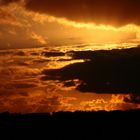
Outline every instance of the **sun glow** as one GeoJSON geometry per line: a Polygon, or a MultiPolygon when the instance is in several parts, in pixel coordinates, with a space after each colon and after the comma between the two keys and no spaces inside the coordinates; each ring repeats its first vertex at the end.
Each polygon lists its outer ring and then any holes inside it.
{"type": "MultiPolygon", "coordinates": [[[[13,24],[12,23],[16,26],[18,25],[18,26],[15,30],[15,35],[17,35],[19,39],[21,35],[22,34],[27,34],[26,37],[32,39],[32,42],[36,42],[41,45],[45,44],[51,40],[53,37],[53,41],[58,41],[65,38],[77,38],[82,40],[83,42],[87,43],[122,43],[131,42],[139,44],[140,40],[140,30],[139,26],[133,24],[129,24],[125,26],[120,27],[116,27],[111,25],[98,24],[92,23],[87,23],[81,22],[71,21],[65,18],[61,18],[50,15],[34,12],[26,9],[23,4],[18,4],[12,3],[14,4],[10,4],[7,6],[2,6],[0,10],[8,12],[5,16],[7,17],[5,22],[9,25],[13,24]],[[13,18],[14,16],[14,20],[13,22],[13,18]],[[11,23],[11,19],[12,17],[12,21],[11,23]]],[[[10,31],[14,29],[9,30],[6,32],[12,32],[10,31]]],[[[2,23],[4,21],[0,19],[2,23]]],[[[25,41],[29,43],[29,40],[25,41]]],[[[11,41],[11,35],[10,37],[9,41],[10,39],[11,41]]]]}
{"type": "MultiPolygon", "coordinates": [[[[54,22],[63,26],[66,28],[72,28],[70,29],[74,31],[73,33],[76,34],[83,34],[83,38],[86,40],[87,37],[91,42],[93,38],[94,39],[97,38],[98,43],[99,41],[104,42],[110,40],[110,42],[115,40],[116,41],[117,39],[117,42],[121,42],[129,40],[138,41],[139,43],[140,33],[140,29],[137,25],[131,24],[129,24],[125,26],[119,27],[115,27],[110,25],[106,25],[102,24],[98,25],[94,23],[82,23],[68,20],[64,18],[59,18],[52,16],[36,13],[31,12],[33,17],[33,20],[42,24],[46,23],[44,22],[48,22],[52,23],[54,22]],[[78,30],[75,32],[76,28],[78,30]]],[[[94,40],[93,39],[94,43],[97,40],[94,40]]]]}
{"type": "Polygon", "coordinates": [[[139,29],[139,27],[138,26],[134,24],[130,24],[120,27],[115,27],[111,25],[100,24],[98,25],[93,22],[94,23],[90,23],[78,22],[68,20],[65,18],[60,18],[44,14],[35,13],[33,12],[29,12],[33,14],[34,14],[34,20],[37,21],[41,21],[39,22],[44,23],[46,21],[53,22],[57,22],[64,25],[69,26],[75,27],[78,28],[83,28],[95,30],[105,30],[109,31],[107,30],[118,31],[123,31],[127,32],[138,31],[139,29]]]}

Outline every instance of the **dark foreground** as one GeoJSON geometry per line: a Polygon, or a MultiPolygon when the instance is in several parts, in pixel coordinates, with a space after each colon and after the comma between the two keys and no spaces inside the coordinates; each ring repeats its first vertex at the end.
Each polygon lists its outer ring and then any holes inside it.
{"type": "Polygon", "coordinates": [[[20,139],[25,138],[29,139],[29,134],[32,138],[47,139],[66,139],[70,138],[73,139],[76,137],[86,139],[93,138],[91,139],[100,138],[104,139],[109,138],[113,139],[118,138],[118,139],[127,138],[133,139],[139,138],[138,133],[139,135],[140,119],[140,110],[133,110],[129,111],[119,111],[107,112],[103,111],[97,112],[64,112],[54,113],[53,115],[47,114],[23,114],[25,115],[17,114],[12,114],[6,113],[0,114],[0,122],[1,134],[4,134],[6,140],[6,137],[10,137],[10,139],[14,139],[16,138],[20,139]],[[5,134],[6,131],[6,136],[5,134]]]}

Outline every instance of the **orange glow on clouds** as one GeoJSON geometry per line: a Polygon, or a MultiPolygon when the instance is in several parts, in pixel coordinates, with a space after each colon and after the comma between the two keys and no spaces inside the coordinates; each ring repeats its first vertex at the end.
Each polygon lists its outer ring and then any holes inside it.
{"type": "Polygon", "coordinates": [[[133,24],[129,24],[122,27],[114,27],[110,25],[106,25],[100,24],[102,25],[97,25],[93,23],[81,23],[68,20],[64,18],[57,18],[52,16],[36,13],[31,12],[33,16],[33,20],[42,24],[46,22],[55,22],[69,28],[70,27],[80,29],[84,32],[81,33],[85,34],[84,39],[86,39],[86,35],[88,39],[90,38],[94,38],[94,35],[96,35],[96,38],[99,38],[99,40],[105,40],[108,36],[109,40],[111,40],[117,38],[118,38],[118,41],[122,41],[124,40],[120,38],[125,38],[125,41],[131,37],[131,34],[133,34],[133,36],[132,38],[135,40],[140,38],[140,30],[139,26],[133,24]],[[100,31],[99,35],[98,37],[98,33],[100,31]],[[91,36],[88,35],[90,34],[91,36]],[[97,31],[97,35],[96,33],[97,31]],[[115,33],[117,34],[114,34],[115,33]]]}
{"type": "MultiPolygon", "coordinates": [[[[54,40],[58,41],[61,39],[72,37],[77,38],[81,38],[83,41],[88,42],[92,42],[96,43],[101,42],[101,43],[112,42],[139,42],[140,35],[139,31],[140,31],[139,27],[133,24],[129,24],[125,26],[121,27],[115,27],[108,25],[102,25],[104,24],[97,25],[93,23],[83,23],[71,21],[64,18],[56,18],[56,17],[27,10],[24,6],[23,4],[19,4],[13,3],[6,6],[1,6],[0,9],[0,19],[1,23],[0,24],[4,24],[7,31],[7,32],[1,33],[3,36],[3,38],[9,40],[8,44],[11,44],[12,37],[7,37],[7,33],[12,32],[10,31],[14,29],[14,33],[18,39],[22,41],[23,38],[26,40],[22,42],[24,43],[29,43],[33,42],[31,46],[35,45],[35,41],[36,39],[36,43],[41,45],[46,43],[49,42],[49,39],[54,38],[54,40]],[[28,38],[32,39],[33,40],[28,40],[28,38]],[[22,40],[20,38],[22,35],[22,40]],[[24,38],[23,36],[24,34],[25,36],[24,38]]],[[[13,42],[16,43],[16,41],[13,42]]]]}
{"type": "Polygon", "coordinates": [[[33,13],[32,14],[34,21],[36,21],[42,23],[47,22],[45,21],[52,22],[57,22],[64,25],[69,26],[71,26],[77,28],[84,28],[92,30],[105,30],[110,31],[110,30],[118,32],[119,31],[130,32],[134,32],[138,31],[139,27],[137,25],[131,24],[126,25],[122,27],[114,27],[110,25],[105,25],[103,24],[97,25],[93,23],[92,23],[76,22],[68,20],[64,18],[58,18],[53,16],[42,14],[31,12],[29,13],[33,13]]]}
{"type": "Polygon", "coordinates": [[[42,36],[35,33],[36,32],[31,32],[31,38],[38,41],[39,43],[43,45],[46,44],[47,44],[47,42],[42,36]]]}
{"type": "Polygon", "coordinates": [[[58,51],[62,52],[106,49],[121,48],[133,47],[140,42],[140,30],[139,26],[133,24],[129,24],[122,27],[114,27],[110,25],[105,25],[103,24],[97,25],[93,23],[85,23],[68,20],[65,18],[57,18],[57,17],[45,14],[40,14],[36,12],[30,11],[25,8],[23,3],[19,4],[14,3],[9,5],[3,6],[0,7],[0,23],[2,30],[0,30],[0,35],[1,45],[4,49],[7,47],[12,46],[13,48],[20,47],[24,49],[20,50],[15,49],[3,52],[5,51],[0,50],[0,59],[1,57],[0,66],[0,101],[1,105],[0,108],[0,112],[4,111],[28,113],[29,112],[55,112],[63,110],[64,111],[74,111],[78,110],[89,111],[107,110],[105,111],[116,110],[123,110],[140,108],[140,104],[134,104],[123,101],[127,97],[128,99],[130,95],[125,95],[121,94],[117,95],[113,95],[109,94],[105,95],[100,95],[93,93],[79,93],[75,88],[79,81],[74,81],[75,85],[71,87],[63,87],[63,83],[58,83],[58,81],[41,81],[42,74],[42,70],[51,69],[55,69],[60,68],[67,65],[79,62],[80,63],[86,60],[71,60],[68,55],[63,56],[53,57],[42,56],[41,54],[47,51],[58,51]],[[66,38],[70,39],[70,43],[75,37],[77,42],[79,41],[81,46],[76,45],[68,45],[62,44],[58,47],[54,48],[48,45],[45,49],[43,48],[26,49],[24,47],[29,47],[45,45],[52,39],[54,41],[58,41],[66,38]],[[103,43],[103,45],[93,45],[92,43],[98,44],[98,42],[103,43]],[[92,44],[86,44],[87,42],[92,44]],[[118,42],[113,44],[112,42],[118,42]],[[107,43],[111,42],[112,44],[107,43]],[[82,40],[81,42],[78,40],[82,40]]]}

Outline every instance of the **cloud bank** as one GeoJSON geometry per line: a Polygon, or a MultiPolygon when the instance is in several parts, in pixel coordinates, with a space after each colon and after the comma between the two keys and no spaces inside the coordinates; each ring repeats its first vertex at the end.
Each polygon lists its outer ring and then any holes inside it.
{"type": "Polygon", "coordinates": [[[119,0],[115,1],[109,0],[71,0],[67,1],[63,0],[57,1],[59,0],[44,0],[40,1],[36,0],[28,0],[26,6],[29,9],[37,12],[49,14],[58,17],[63,17],[71,20],[83,22],[93,22],[97,24],[108,24],[118,26],[122,26],[128,24],[134,24],[138,25],[140,24],[139,11],[140,1],[136,0],[119,0]]]}
{"type": "MultiPolygon", "coordinates": [[[[24,0],[21,2],[23,2],[27,3],[25,5],[27,9],[37,12],[41,13],[45,13],[56,17],[60,17],[75,21],[86,22],[92,22],[98,24],[105,24],[117,26],[121,26],[129,24],[134,24],[138,25],[140,24],[139,11],[140,1],[136,0],[119,0],[115,1],[109,0],[71,0],[67,1],[63,0],[44,0],[40,1],[36,0],[24,0]]],[[[20,2],[22,1],[20,0],[2,0],[0,4],[8,4],[11,2],[20,2]]]]}
{"type": "Polygon", "coordinates": [[[72,53],[72,58],[75,59],[83,59],[86,61],[82,63],[81,62],[68,65],[64,67],[59,69],[45,70],[42,72],[47,76],[43,77],[43,80],[58,80],[62,82],[69,81],[67,80],[72,81],[77,78],[80,82],[78,86],[76,87],[79,91],[83,92],[104,93],[114,93],[118,94],[123,93],[131,93],[140,95],[139,94],[140,90],[139,86],[140,80],[139,74],[140,66],[139,68],[140,60],[140,47],[136,47],[136,48],[125,49],[121,50],[117,49],[114,49],[110,51],[106,50],[93,51],[89,51],[69,52],[72,53]]]}

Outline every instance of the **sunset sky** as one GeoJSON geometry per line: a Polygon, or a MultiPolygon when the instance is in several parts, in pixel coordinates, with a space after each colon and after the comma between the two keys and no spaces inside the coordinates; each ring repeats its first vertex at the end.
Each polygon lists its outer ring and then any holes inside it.
{"type": "Polygon", "coordinates": [[[140,35],[139,32],[139,26],[140,22],[139,17],[139,2],[136,0],[119,0],[115,1],[109,0],[72,0],[68,1],[60,0],[62,1],[53,0],[49,1],[44,0],[40,1],[36,0],[0,0],[0,39],[1,43],[0,48],[13,48],[18,47],[18,48],[35,46],[42,45],[50,43],[57,43],[61,41],[70,39],[73,41],[76,39],[85,42],[103,43],[108,42],[139,42],[140,35]]]}
{"type": "Polygon", "coordinates": [[[88,110],[107,110],[107,111],[119,109],[120,110],[133,109],[140,108],[140,98],[137,94],[139,91],[138,84],[134,84],[139,82],[139,62],[140,50],[136,48],[140,43],[140,19],[139,15],[140,11],[140,1],[136,0],[0,0],[0,82],[0,112],[6,111],[27,113],[32,112],[51,112],[65,110],[63,111],[88,110]],[[108,52],[102,52],[96,50],[111,50],[108,52]],[[127,49],[124,52],[120,49],[127,49]],[[130,50],[126,48],[135,48],[130,50]]]}

